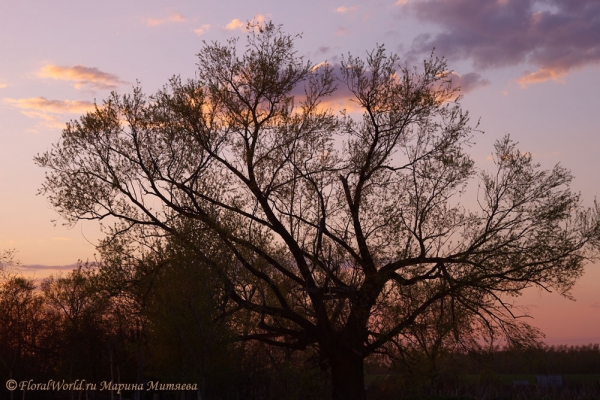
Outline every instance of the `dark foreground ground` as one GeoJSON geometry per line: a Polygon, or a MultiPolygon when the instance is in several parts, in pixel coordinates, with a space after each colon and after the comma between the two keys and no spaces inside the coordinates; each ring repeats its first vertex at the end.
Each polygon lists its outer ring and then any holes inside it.
{"type": "MultiPolygon", "coordinates": [[[[495,374],[484,371],[481,375],[473,374],[460,376],[457,381],[440,384],[435,388],[429,387],[427,382],[411,381],[409,386],[403,376],[391,374],[371,374],[366,376],[368,400],[600,400],[600,374],[577,374],[561,375],[562,387],[548,388],[538,387],[536,374],[495,374]]],[[[11,394],[6,392],[0,393],[0,399],[23,400],[53,399],[60,400],[200,400],[198,394],[193,391],[179,392],[161,391],[163,392],[142,391],[137,395],[131,391],[124,391],[120,393],[72,391],[52,392],[31,391],[27,392],[16,390],[11,394]]],[[[288,387],[288,392],[273,393],[271,389],[265,387],[265,392],[255,392],[246,397],[242,395],[230,397],[237,400],[256,399],[287,399],[329,400],[329,388],[324,385],[317,385],[306,391],[307,387],[288,387]]],[[[219,396],[210,396],[205,400],[224,400],[219,396]]]]}
{"type": "Polygon", "coordinates": [[[401,378],[392,375],[376,374],[367,376],[369,400],[513,400],[600,400],[600,374],[573,374],[561,375],[562,387],[540,387],[537,383],[537,375],[531,374],[493,374],[485,371],[478,375],[472,374],[460,376],[456,381],[440,385],[436,388],[427,387],[427,383],[422,384],[419,388],[419,382],[414,380],[409,387],[401,378]]]}

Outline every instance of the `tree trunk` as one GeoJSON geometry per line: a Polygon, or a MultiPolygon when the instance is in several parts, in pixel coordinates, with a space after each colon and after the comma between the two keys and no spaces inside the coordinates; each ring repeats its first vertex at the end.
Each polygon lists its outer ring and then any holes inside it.
{"type": "Polygon", "coordinates": [[[363,358],[350,349],[339,349],[338,353],[331,357],[330,359],[332,386],[332,400],[366,400],[366,395],[364,381],[363,358]]]}

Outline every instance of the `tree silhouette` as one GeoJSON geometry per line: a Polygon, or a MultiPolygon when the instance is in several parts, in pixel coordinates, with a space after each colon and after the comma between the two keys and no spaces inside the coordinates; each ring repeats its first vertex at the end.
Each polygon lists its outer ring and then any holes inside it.
{"type": "Polygon", "coordinates": [[[61,316],[56,328],[60,330],[61,344],[61,363],[59,369],[63,376],[68,377],[71,381],[84,378],[90,381],[99,381],[101,371],[101,361],[110,332],[111,323],[110,319],[110,300],[107,295],[100,290],[97,281],[97,274],[90,264],[81,264],[66,275],[52,276],[44,279],[41,284],[45,304],[61,316]]]}
{"type": "Polygon", "coordinates": [[[147,98],[137,86],[131,95],[112,95],[101,107],[68,124],[56,146],[36,158],[37,164],[49,170],[41,191],[69,225],[85,219],[110,221],[106,232],[112,237],[129,232],[150,236],[171,235],[194,251],[195,257],[216,272],[228,301],[222,311],[230,315],[243,308],[255,316],[240,338],[295,349],[317,346],[323,365],[331,368],[333,399],[364,399],[363,359],[408,330],[431,309],[444,305],[449,317],[467,314],[490,332],[518,339],[529,327],[515,322],[510,297],[533,285],[566,293],[582,272],[583,263],[596,255],[593,246],[599,235],[598,208],[583,209],[579,196],[570,191],[571,174],[559,165],[548,171],[542,170],[506,136],[495,144],[494,171],[478,170],[466,151],[474,136],[467,113],[462,112],[444,60],[432,57],[420,69],[403,66],[397,57],[378,47],[364,59],[346,56],[337,76],[363,114],[335,113],[322,103],[336,92],[336,72],[327,63],[315,67],[294,52],[294,38],[270,22],[248,25],[248,41],[240,56],[238,40],[205,44],[199,55],[197,78],[183,82],[175,76],[164,89],[147,98]],[[471,192],[479,207],[467,211],[458,200],[471,192]],[[207,243],[191,240],[200,230],[211,238],[207,243]]]}

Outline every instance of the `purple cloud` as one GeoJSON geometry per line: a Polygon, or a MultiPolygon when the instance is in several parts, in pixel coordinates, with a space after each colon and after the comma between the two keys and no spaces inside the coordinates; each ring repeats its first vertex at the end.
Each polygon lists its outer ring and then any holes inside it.
{"type": "MultiPolygon", "coordinates": [[[[336,90],[329,96],[322,99],[324,106],[333,108],[335,111],[345,107],[348,112],[358,111],[362,111],[355,100],[355,96],[343,81],[341,70],[341,64],[337,63],[330,63],[325,61],[315,65],[312,70],[317,72],[319,68],[327,66],[331,67],[335,81],[336,90]]],[[[472,72],[461,75],[451,70],[447,77],[450,80],[452,88],[460,88],[459,94],[464,94],[479,88],[487,86],[490,82],[482,77],[479,73],[472,72]]],[[[300,83],[292,90],[291,94],[297,97],[297,100],[303,99],[304,93],[305,83],[300,83]]]]}
{"type": "Polygon", "coordinates": [[[451,84],[453,88],[460,87],[460,93],[464,94],[474,90],[478,88],[486,86],[490,83],[487,79],[483,79],[479,73],[471,72],[466,74],[460,75],[455,72],[450,73],[451,84]]]}
{"type": "Polygon", "coordinates": [[[562,77],[572,69],[600,63],[600,2],[596,0],[421,0],[408,5],[419,19],[435,23],[443,28],[443,32],[433,35],[422,35],[416,38],[411,51],[412,55],[429,52],[435,47],[437,53],[452,59],[471,59],[477,69],[512,66],[525,62],[533,64],[538,70],[525,73],[518,81],[523,85],[562,77]]]}

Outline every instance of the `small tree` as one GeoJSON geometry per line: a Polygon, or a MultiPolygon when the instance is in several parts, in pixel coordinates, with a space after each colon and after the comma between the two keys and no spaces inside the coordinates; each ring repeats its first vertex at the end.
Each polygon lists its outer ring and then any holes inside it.
{"type": "MultiPolygon", "coordinates": [[[[44,373],[53,367],[55,347],[55,343],[52,337],[54,325],[56,321],[55,315],[49,312],[42,296],[37,292],[34,280],[25,278],[14,271],[0,269],[0,372],[5,376],[18,379],[22,379],[26,376],[38,378],[40,373],[44,373]]],[[[12,252],[8,252],[0,256],[0,268],[17,264],[12,261],[12,252]]]]}
{"type": "Polygon", "coordinates": [[[49,171],[41,191],[69,225],[83,219],[102,220],[112,216],[115,222],[108,231],[112,237],[135,228],[154,235],[165,232],[188,244],[202,262],[215,270],[230,301],[224,313],[247,309],[256,316],[240,337],[295,349],[317,346],[323,364],[331,368],[333,399],[365,399],[362,360],[408,329],[443,299],[449,315],[471,315],[490,331],[516,337],[526,326],[513,323],[512,306],[506,299],[533,285],[566,293],[581,274],[585,261],[594,255],[590,244],[599,235],[598,209],[583,209],[579,196],[570,191],[571,174],[559,165],[546,172],[508,138],[497,141],[493,158],[496,169],[490,172],[477,169],[465,150],[473,137],[467,113],[461,112],[444,60],[432,58],[424,62],[422,70],[401,65],[399,59],[378,47],[363,60],[349,55],[342,63],[338,77],[362,112],[359,118],[342,110],[339,117],[320,103],[334,92],[336,78],[330,65],[313,66],[294,53],[294,37],[285,34],[269,21],[262,25],[250,23],[246,50],[238,57],[238,41],[205,44],[199,55],[197,78],[184,82],[174,77],[164,89],[147,99],[137,87],[131,95],[112,95],[102,106],[67,125],[58,144],[34,160],[49,171]],[[200,225],[215,241],[208,246],[185,240],[190,232],[181,227],[200,225]],[[457,199],[479,181],[476,209],[466,210],[457,199]],[[181,223],[191,218],[196,224],[181,223]]]}
{"type": "Polygon", "coordinates": [[[0,330],[0,337],[2,345],[0,348],[0,359],[3,369],[11,375],[15,372],[24,372],[19,370],[27,363],[27,356],[31,349],[31,325],[35,322],[31,318],[36,300],[33,293],[34,285],[32,281],[18,276],[14,276],[1,283],[0,289],[0,322],[2,327],[0,330]]]}
{"type": "Polygon", "coordinates": [[[110,326],[108,315],[111,300],[98,287],[95,270],[89,264],[81,264],[67,275],[51,276],[44,279],[41,284],[45,302],[48,306],[61,316],[60,327],[62,350],[62,359],[61,372],[70,379],[74,379],[78,376],[83,376],[89,380],[97,380],[102,372],[101,363],[103,353],[110,326]]]}

